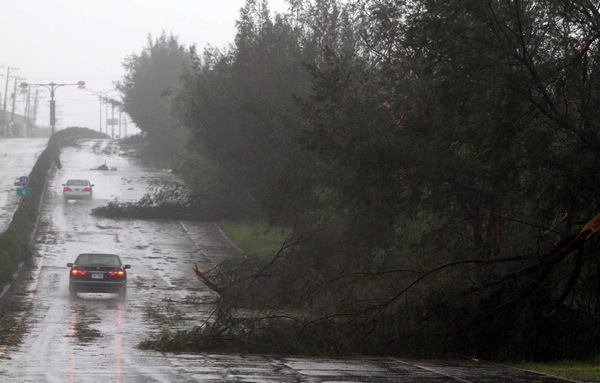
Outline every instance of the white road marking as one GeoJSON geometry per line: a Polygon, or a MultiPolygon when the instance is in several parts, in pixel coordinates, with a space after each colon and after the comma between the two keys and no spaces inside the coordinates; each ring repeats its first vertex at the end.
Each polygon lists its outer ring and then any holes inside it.
{"type": "Polygon", "coordinates": [[[203,251],[201,246],[195,238],[191,234],[189,230],[186,226],[183,221],[179,221],[180,224],[188,237],[194,245],[203,259],[213,267],[216,267],[216,265],[204,251],[203,251]]]}

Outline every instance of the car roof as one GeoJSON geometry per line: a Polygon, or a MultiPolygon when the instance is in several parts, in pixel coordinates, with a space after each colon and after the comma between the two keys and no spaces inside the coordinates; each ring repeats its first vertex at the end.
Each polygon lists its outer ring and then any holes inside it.
{"type": "Polygon", "coordinates": [[[90,183],[90,181],[85,179],[70,179],[65,182],[67,183],[90,183]]]}

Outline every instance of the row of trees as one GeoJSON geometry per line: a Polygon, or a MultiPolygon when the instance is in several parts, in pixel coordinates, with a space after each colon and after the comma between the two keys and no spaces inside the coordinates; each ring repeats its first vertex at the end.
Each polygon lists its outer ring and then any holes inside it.
{"type": "Polygon", "coordinates": [[[552,245],[577,230],[598,212],[600,92],[599,65],[600,13],[596,4],[588,0],[460,0],[448,2],[432,0],[303,0],[291,1],[288,13],[271,16],[266,3],[248,0],[240,14],[235,42],[223,49],[206,48],[200,55],[195,47],[182,48],[175,37],[163,35],[126,61],[127,74],[122,85],[126,109],[155,150],[163,150],[187,176],[189,184],[224,215],[260,216],[294,229],[294,245],[277,254],[267,268],[258,267],[263,295],[254,302],[307,308],[314,318],[327,318],[367,352],[399,352],[410,349],[470,352],[493,356],[547,358],[598,354],[600,293],[598,241],[595,237],[563,250],[552,245]]]}

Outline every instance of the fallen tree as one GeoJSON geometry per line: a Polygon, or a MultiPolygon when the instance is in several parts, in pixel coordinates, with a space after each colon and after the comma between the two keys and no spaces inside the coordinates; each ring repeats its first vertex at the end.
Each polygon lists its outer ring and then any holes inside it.
{"type": "MultiPolygon", "coordinates": [[[[568,310],[564,304],[575,285],[581,270],[581,262],[577,260],[568,281],[552,302],[545,300],[539,303],[539,297],[547,295],[544,288],[556,268],[572,254],[578,260],[582,255],[584,246],[600,228],[600,213],[578,230],[566,236],[550,248],[543,258],[535,261],[522,257],[512,257],[486,260],[468,259],[441,264],[425,271],[402,269],[388,270],[377,273],[355,273],[312,284],[302,298],[313,299],[312,305],[326,296],[337,299],[339,295],[361,285],[371,286],[373,279],[391,277],[404,284],[395,294],[385,299],[372,300],[366,306],[357,301],[355,307],[318,312],[313,308],[278,307],[266,303],[273,292],[273,280],[282,270],[279,266],[294,246],[286,246],[264,265],[253,264],[247,260],[235,270],[235,278],[227,284],[223,273],[231,274],[231,264],[225,271],[216,269],[209,276],[194,263],[192,267],[197,278],[219,296],[214,317],[202,325],[173,337],[165,336],[156,341],[144,342],[145,347],[167,350],[184,349],[188,351],[229,351],[302,353],[307,352],[332,355],[353,353],[443,356],[455,353],[488,357],[511,357],[498,352],[501,344],[494,344],[504,329],[519,325],[522,304],[545,308],[542,313],[532,314],[530,319],[543,318],[540,328],[553,327],[568,310]],[[499,274],[493,279],[464,288],[457,288],[441,295],[431,289],[435,286],[443,289],[443,280],[454,274],[454,270],[465,271],[464,266],[483,268],[509,264],[518,266],[511,271],[499,274]],[[390,336],[389,329],[390,323],[396,323],[401,317],[405,325],[402,329],[397,327],[395,336],[390,336]],[[406,298],[412,293],[419,294],[425,299],[417,305],[412,298],[406,298]],[[321,344],[316,340],[320,332],[326,341],[321,344]]],[[[588,317],[575,309],[569,315],[588,317]]],[[[510,332],[503,335],[510,338],[510,332]]]]}

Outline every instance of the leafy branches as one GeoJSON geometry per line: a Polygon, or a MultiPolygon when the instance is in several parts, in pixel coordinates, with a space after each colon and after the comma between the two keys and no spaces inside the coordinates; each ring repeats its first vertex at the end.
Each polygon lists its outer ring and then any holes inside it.
{"type": "MultiPolygon", "coordinates": [[[[164,57],[184,57],[185,67],[180,84],[173,80],[160,94],[173,96],[173,111],[191,137],[177,163],[197,195],[218,195],[201,206],[217,213],[236,211],[292,228],[293,247],[277,250],[269,260],[251,259],[219,276],[204,276],[239,305],[264,311],[287,309],[295,311],[298,324],[317,323],[345,337],[341,344],[368,344],[398,352],[400,340],[411,339],[418,350],[420,337],[428,339],[432,348],[499,355],[522,340],[524,353],[533,355],[559,338],[556,332],[541,333],[536,326],[553,329],[562,319],[596,324],[600,305],[600,265],[596,241],[588,241],[587,227],[568,236],[598,210],[600,144],[599,127],[599,10],[588,1],[421,0],[413,1],[363,0],[347,4],[332,0],[294,1],[289,14],[271,16],[266,3],[249,0],[241,11],[235,43],[225,50],[206,49],[201,57],[193,47],[188,54],[172,39],[162,38],[129,61],[132,74],[151,73],[164,57]],[[449,332],[461,330],[460,340],[449,332]],[[548,243],[559,239],[557,248],[548,243]]],[[[134,95],[139,78],[128,77],[122,88],[134,95]]],[[[263,345],[270,342],[247,338],[244,344],[263,345]]]]}
{"type": "Polygon", "coordinates": [[[123,63],[126,73],[122,81],[117,85],[117,89],[123,94],[123,105],[124,109],[147,138],[151,146],[151,155],[156,161],[162,157],[169,159],[182,148],[186,135],[184,130],[178,124],[176,119],[171,113],[171,95],[179,86],[179,78],[183,72],[184,68],[190,65],[190,54],[184,47],[180,45],[176,37],[163,32],[159,37],[154,40],[149,35],[147,46],[138,54],[132,54],[123,63]]]}

